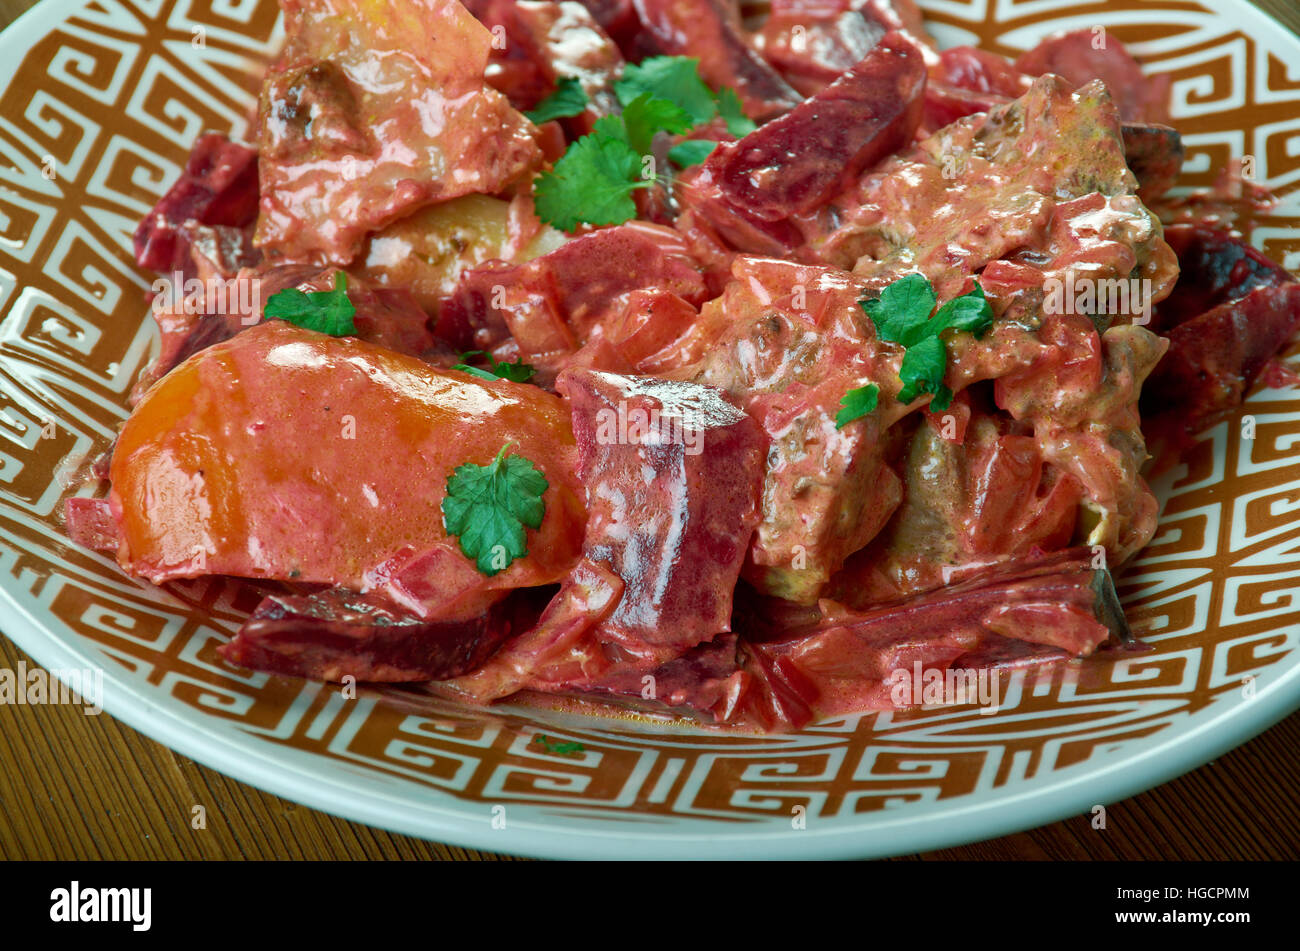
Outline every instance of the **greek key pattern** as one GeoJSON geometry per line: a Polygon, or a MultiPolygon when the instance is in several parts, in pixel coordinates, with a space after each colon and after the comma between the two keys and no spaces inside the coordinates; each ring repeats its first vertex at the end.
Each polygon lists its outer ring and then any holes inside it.
{"type": "MultiPolygon", "coordinates": [[[[859,821],[1016,794],[1107,756],[1139,759],[1164,730],[1250,702],[1248,684],[1265,691],[1300,664],[1300,394],[1291,389],[1257,391],[1238,418],[1213,430],[1158,487],[1165,508],[1158,536],[1122,579],[1131,618],[1153,651],[1005,676],[1000,711],[989,717],[973,705],[869,715],[820,724],[796,735],[745,736],[512,706],[486,711],[459,710],[410,687],[363,691],[353,700],[336,688],[232,669],[215,652],[260,597],[255,586],[208,579],[155,589],[123,576],[110,559],[74,548],[63,535],[60,512],[78,466],[106,449],[125,414],[125,395],[150,352],[154,333],[143,295],[148,281],[131,262],[130,231],[183,165],[189,142],[203,129],[245,132],[261,59],[276,47],[280,28],[275,0],[100,0],[82,7],[58,5],[34,42],[5,52],[21,61],[0,94],[0,591],[54,640],[107,668],[109,713],[114,689],[140,694],[199,733],[276,760],[307,782],[341,783],[404,809],[439,808],[476,823],[497,803],[554,828],[600,820],[654,827],[705,820],[736,824],[787,823],[796,805],[817,817],[859,821]],[[538,733],[582,745],[562,754],[534,741],[538,733]]],[[[1281,31],[1248,31],[1225,5],[1180,0],[922,0],[944,42],[977,42],[1013,55],[1054,29],[1103,26],[1172,79],[1176,120],[1188,135],[1188,186],[1208,184],[1226,161],[1249,154],[1285,203],[1256,239],[1272,257],[1300,267],[1300,43],[1281,31]]]]}

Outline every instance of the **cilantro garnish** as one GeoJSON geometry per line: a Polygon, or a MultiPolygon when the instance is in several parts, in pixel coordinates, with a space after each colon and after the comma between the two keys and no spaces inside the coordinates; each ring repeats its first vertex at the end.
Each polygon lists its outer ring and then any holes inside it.
{"type": "Polygon", "coordinates": [[[589,102],[588,97],[579,80],[572,77],[565,77],[558,80],[555,91],[538,103],[534,109],[524,113],[529,120],[537,125],[556,119],[577,116],[585,110],[589,102]]]}
{"type": "Polygon", "coordinates": [[[446,494],[441,505],[446,532],[458,537],[461,552],[475,562],[480,573],[491,576],[509,567],[513,560],[527,555],[525,527],[539,529],[546,511],[543,496],[550,484],[530,461],[518,455],[506,457],[507,443],[489,465],[464,464],[457,467],[447,481],[446,494]]]}
{"type": "MultiPolygon", "coordinates": [[[[538,218],[568,232],[583,223],[596,225],[619,224],[637,215],[631,192],[654,185],[658,174],[644,160],[651,155],[654,138],[658,131],[681,136],[721,114],[733,136],[741,137],[756,127],[743,113],[737,93],[724,89],[716,96],[698,75],[699,59],[660,55],[626,67],[623,77],[615,85],[615,93],[623,108],[620,115],[603,117],[594,124],[592,132],[574,142],[552,168],[534,180],[534,194],[538,218]]],[[[704,161],[717,143],[681,142],[667,153],[671,162],[682,168],[704,161]]]]}
{"type": "Polygon", "coordinates": [[[679,105],[671,101],[654,97],[649,94],[642,94],[625,104],[621,116],[602,117],[593,128],[594,135],[604,134],[622,139],[639,157],[650,154],[655,133],[661,131],[671,134],[683,134],[695,127],[691,115],[679,105]]]}
{"type": "Polygon", "coordinates": [[[279,318],[302,327],[335,336],[356,335],[357,331],[352,319],[356,310],[346,293],[346,274],[340,270],[336,275],[334,289],[327,291],[304,292],[296,288],[288,288],[274,293],[267,299],[263,313],[267,318],[279,318]]]}
{"type": "Polygon", "coordinates": [[[545,748],[549,752],[561,754],[567,754],[581,752],[585,749],[582,743],[574,741],[568,742],[554,742],[548,739],[546,735],[539,734],[534,738],[534,742],[539,744],[545,748]]]}
{"type": "Polygon", "coordinates": [[[847,391],[840,401],[840,409],[836,416],[836,428],[841,429],[848,424],[867,415],[875,410],[878,404],[879,387],[873,383],[847,391]]]}
{"type": "Polygon", "coordinates": [[[717,96],[718,113],[722,116],[731,135],[740,138],[756,130],[757,124],[744,114],[742,104],[736,92],[728,88],[723,88],[717,96]]]}
{"type": "Polygon", "coordinates": [[[687,168],[702,163],[713,151],[719,143],[709,140],[685,140],[669,150],[668,155],[669,159],[681,168],[687,168]]]}
{"type": "Polygon", "coordinates": [[[897,397],[900,403],[910,403],[924,393],[934,394],[929,405],[933,412],[949,408],[954,394],[942,382],[946,370],[947,352],[941,335],[948,330],[965,331],[980,337],[992,326],[993,315],[980,284],[976,282],[973,290],[949,301],[933,313],[937,300],[930,281],[919,273],[911,273],[888,285],[878,299],[864,301],[861,306],[873,322],[880,340],[901,344],[905,349],[899,375],[903,385],[897,397]]]}
{"type": "Polygon", "coordinates": [[[470,364],[468,360],[485,355],[483,351],[468,351],[461,354],[458,363],[452,366],[452,369],[459,370],[488,381],[493,381],[502,379],[517,383],[525,383],[535,375],[536,371],[534,367],[519,360],[511,363],[490,360],[491,367],[477,367],[470,364]]]}
{"type": "Polygon", "coordinates": [[[615,94],[625,107],[639,96],[644,95],[674,103],[688,114],[692,123],[697,125],[710,121],[718,112],[718,105],[713,93],[699,75],[699,59],[675,56],[658,56],[645,59],[639,64],[629,64],[625,69],[623,77],[615,84],[615,94]]]}
{"type": "Polygon", "coordinates": [[[621,139],[594,134],[579,138],[557,162],[552,170],[544,173],[535,182],[535,208],[540,219],[564,231],[572,231],[580,224],[619,224],[636,216],[636,207],[631,195],[633,191],[653,185],[653,180],[640,178],[642,158],[621,139]]]}

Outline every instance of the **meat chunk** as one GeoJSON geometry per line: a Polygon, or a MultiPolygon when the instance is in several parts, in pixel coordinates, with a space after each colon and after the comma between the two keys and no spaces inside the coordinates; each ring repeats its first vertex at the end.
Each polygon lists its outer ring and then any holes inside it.
{"type": "Polygon", "coordinates": [[[771,441],[763,487],[763,512],[745,569],[745,577],[763,593],[811,604],[848,555],[865,545],[884,524],[901,499],[899,479],[885,463],[883,433],[902,410],[874,413],[841,430],[834,423],[841,399],[849,390],[897,377],[897,357],[873,345],[874,335],[858,303],[863,287],[844,273],[765,259],[738,258],[725,296],[705,306],[701,332],[717,331],[692,371],[694,380],[727,390],[764,427],[771,441]]]}
{"type": "Polygon", "coordinates": [[[1138,182],[1138,195],[1144,204],[1151,205],[1174,185],[1181,171],[1185,150],[1180,133],[1169,126],[1125,121],[1122,128],[1126,159],[1138,182]]]}
{"type": "Polygon", "coordinates": [[[887,527],[868,547],[852,556],[833,579],[827,596],[854,608],[895,600],[961,580],[997,562],[1028,556],[1032,550],[1055,551],[1068,547],[1076,526],[1084,491],[1078,479],[1047,461],[1031,429],[980,402],[961,431],[932,415],[914,430],[902,468],[905,482],[904,501],[887,527]]]}
{"type": "Polygon", "coordinates": [[[287,42],[279,60],[269,69],[261,93],[259,245],[271,260],[346,265],[356,257],[365,235],[425,205],[472,193],[494,194],[531,173],[542,161],[533,125],[511,107],[505,97],[483,83],[492,37],[460,4],[432,0],[285,0],[287,42]]]}
{"type": "MultiPolygon", "coordinates": [[[[931,67],[925,93],[924,127],[935,131],[971,114],[992,111],[1025,94],[1031,85],[1031,77],[994,53],[971,47],[955,47],[941,52],[938,63],[931,67]]],[[[1148,205],[1168,191],[1180,172],[1184,154],[1184,147],[1179,132],[1167,125],[1125,117],[1121,108],[1121,131],[1127,163],[1137,179],[1139,197],[1148,205]]],[[[1108,88],[1111,96],[1124,95],[1108,88]]]]}
{"type": "Polygon", "coordinates": [[[1007,307],[1030,318],[1044,304],[1046,286],[1081,276],[1089,280],[1148,280],[1150,301],[1160,301],[1173,285],[1178,268],[1157,220],[1136,195],[1137,183],[1126,163],[1118,116],[1103,87],[1096,82],[1073,92],[1052,76],[1036,79],[1026,95],[986,114],[971,115],[931,135],[914,152],[889,159],[819,215],[826,229],[807,222],[808,254],[827,264],[849,268],[868,280],[917,268],[933,282],[940,299],[950,297],[972,275],[983,270],[981,281],[997,312],[1007,307]]]}

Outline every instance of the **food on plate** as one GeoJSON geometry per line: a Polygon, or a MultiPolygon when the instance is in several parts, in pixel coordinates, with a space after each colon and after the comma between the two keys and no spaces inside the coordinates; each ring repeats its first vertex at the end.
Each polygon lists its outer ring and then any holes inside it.
{"type": "Polygon", "coordinates": [[[1148,75],[1122,44],[1083,32],[1049,36],[1013,61],[974,46],[939,49],[912,0],[774,0],[759,14],[724,0],[284,0],[286,42],[266,71],[250,144],[205,132],[181,175],[135,232],[136,261],[174,291],[154,301],[161,342],[103,470],[107,491],[66,501],[68,533],[150,583],[217,574],[272,586],[221,655],[230,663],[285,676],[413,685],[466,703],[582,701],[743,730],[795,730],[818,720],[925,702],[899,686],[899,673],[973,673],[1110,656],[1136,648],[1111,577],[1154,537],[1159,507],[1145,477],[1235,410],[1252,386],[1289,379],[1277,360],[1300,322],[1300,281],[1251,245],[1249,227],[1273,198],[1229,169],[1213,192],[1172,193],[1184,156],[1165,77],[1148,75]]]}

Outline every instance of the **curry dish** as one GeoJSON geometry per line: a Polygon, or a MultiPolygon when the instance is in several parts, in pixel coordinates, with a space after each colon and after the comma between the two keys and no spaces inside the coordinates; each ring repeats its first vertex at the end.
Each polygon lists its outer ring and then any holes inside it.
{"type": "Polygon", "coordinates": [[[821,719],[898,706],[891,679],[898,670],[998,670],[1135,650],[1111,577],[1154,536],[1159,508],[1145,478],[1234,411],[1251,385],[1293,380],[1277,359],[1300,319],[1300,282],[1252,246],[1250,228],[1273,199],[1233,167],[1213,190],[1173,192],[1184,150],[1170,116],[1168,78],[1148,77],[1120,42],[1097,29],[1049,37],[1014,60],[975,47],[937,48],[911,0],[775,0],[760,8],[721,0],[282,0],[287,39],[265,74],[247,145],[211,131],[134,236],[138,265],[160,277],[152,307],[162,347],[132,394],[132,411],[98,473],[108,490],[66,503],[69,534],[152,583],[216,574],[255,581],[266,596],[221,654],[240,667],[327,681],[409,683],[476,705],[516,696],[580,697],[747,731],[796,729],[821,719]]]}

